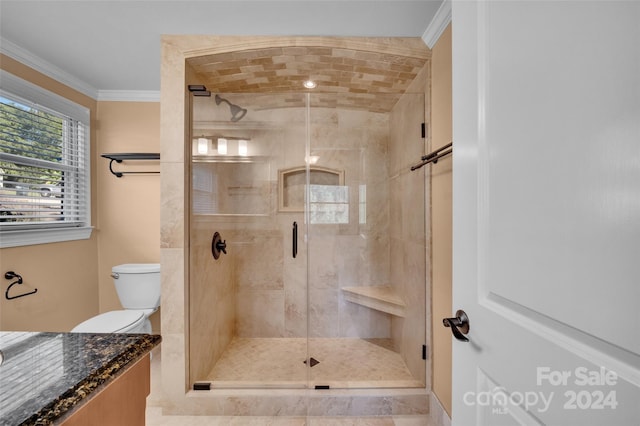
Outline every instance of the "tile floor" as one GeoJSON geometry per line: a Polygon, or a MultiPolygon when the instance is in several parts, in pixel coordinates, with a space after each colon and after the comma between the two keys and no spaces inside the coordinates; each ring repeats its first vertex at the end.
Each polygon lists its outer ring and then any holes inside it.
{"type": "Polygon", "coordinates": [[[159,347],[154,350],[151,365],[151,393],[147,399],[146,426],[429,426],[428,416],[410,416],[350,417],[280,417],[246,416],[203,416],[163,415],[159,395],[161,391],[159,386],[160,376],[160,352],[159,347]]]}
{"type": "Polygon", "coordinates": [[[428,417],[423,416],[364,417],[276,417],[222,416],[163,416],[159,407],[148,407],[146,416],[147,426],[429,426],[428,417]]]}
{"type": "Polygon", "coordinates": [[[389,349],[387,341],[370,341],[354,338],[309,338],[309,356],[320,362],[307,371],[304,361],[307,357],[307,338],[234,338],[209,375],[203,381],[213,381],[214,387],[297,386],[306,386],[308,372],[311,386],[320,385],[329,385],[333,388],[385,388],[424,387],[423,383],[413,378],[399,353],[389,349]]]}

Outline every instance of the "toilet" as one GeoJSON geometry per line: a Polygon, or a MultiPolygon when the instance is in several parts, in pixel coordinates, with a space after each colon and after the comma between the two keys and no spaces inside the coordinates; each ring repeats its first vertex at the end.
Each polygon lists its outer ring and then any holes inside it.
{"type": "Polygon", "coordinates": [[[119,299],[124,309],[106,312],[91,318],[79,324],[71,330],[71,332],[88,333],[151,333],[151,324],[148,317],[158,309],[160,302],[160,264],[123,264],[112,267],[112,275],[119,299]]]}

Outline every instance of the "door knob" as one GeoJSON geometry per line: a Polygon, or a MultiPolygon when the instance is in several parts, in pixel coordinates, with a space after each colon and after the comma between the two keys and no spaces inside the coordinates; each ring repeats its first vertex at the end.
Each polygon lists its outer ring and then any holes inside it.
{"type": "Polygon", "coordinates": [[[469,320],[467,314],[462,310],[457,310],[455,318],[443,318],[443,325],[446,327],[450,327],[453,334],[456,339],[460,341],[467,342],[470,340],[463,335],[468,334],[469,330],[469,320]]]}

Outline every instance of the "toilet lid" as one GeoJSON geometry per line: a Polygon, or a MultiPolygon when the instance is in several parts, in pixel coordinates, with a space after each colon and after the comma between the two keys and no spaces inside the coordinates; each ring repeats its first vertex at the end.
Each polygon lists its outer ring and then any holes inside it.
{"type": "Polygon", "coordinates": [[[137,264],[125,264],[117,265],[112,267],[112,272],[117,273],[139,274],[152,273],[156,273],[160,272],[160,263],[139,263],[137,264]]]}
{"type": "Polygon", "coordinates": [[[115,333],[124,332],[135,327],[145,319],[145,315],[142,311],[130,310],[120,310],[107,312],[91,318],[76,326],[72,331],[74,332],[97,333],[115,333]]]}

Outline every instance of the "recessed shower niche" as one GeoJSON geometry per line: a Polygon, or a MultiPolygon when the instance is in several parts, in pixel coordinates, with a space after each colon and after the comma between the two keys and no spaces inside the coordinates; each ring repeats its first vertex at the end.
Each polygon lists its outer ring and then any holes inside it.
{"type": "Polygon", "coordinates": [[[171,400],[167,412],[229,413],[236,398],[246,399],[247,414],[263,415],[318,415],[324,408],[313,406],[314,397],[334,398],[334,393],[305,393],[315,389],[342,389],[335,398],[352,398],[350,391],[377,388],[381,391],[367,398],[362,414],[385,414],[393,407],[407,408],[394,413],[424,413],[428,408],[426,389],[430,389],[430,361],[423,358],[424,346],[428,345],[428,282],[424,168],[412,173],[409,168],[423,155],[429,140],[421,132],[426,118],[429,49],[418,39],[389,39],[193,37],[167,36],[164,46],[163,89],[163,112],[174,122],[185,122],[182,130],[163,124],[163,213],[163,278],[163,340],[162,376],[171,400]],[[210,240],[216,231],[224,237],[227,253],[213,259],[210,240]],[[254,404],[238,390],[251,389],[270,405],[254,404]],[[184,197],[172,195],[172,188],[185,177],[184,197]],[[185,133],[184,161],[173,141],[185,133]],[[187,92],[188,85],[202,85],[209,96],[187,92]],[[185,64],[184,74],[172,77],[181,57],[185,64]],[[315,90],[301,86],[309,77],[317,81],[315,90]],[[171,110],[184,99],[184,113],[171,110]],[[222,405],[207,403],[217,397],[222,405]],[[184,224],[184,240],[178,226],[184,224]],[[272,388],[289,391],[274,394],[272,388]],[[229,102],[216,102],[216,95],[229,102]]]}
{"type": "MultiPolygon", "coordinates": [[[[278,174],[278,197],[279,203],[278,212],[303,212],[305,208],[305,200],[307,184],[310,185],[308,194],[312,203],[324,203],[328,206],[330,211],[345,210],[337,208],[341,205],[348,204],[348,191],[344,184],[344,171],[310,165],[280,170],[278,174]]],[[[314,156],[311,161],[317,162],[320,157],[314,156]]]]}

